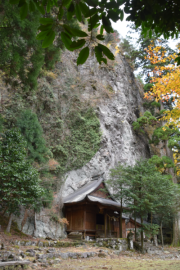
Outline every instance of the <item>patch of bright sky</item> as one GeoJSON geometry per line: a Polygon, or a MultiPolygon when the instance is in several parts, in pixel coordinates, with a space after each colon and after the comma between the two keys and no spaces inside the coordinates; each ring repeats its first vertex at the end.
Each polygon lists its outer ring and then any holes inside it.
{"type": "MultiPolygon", "coordinates": [[[[125,19],[128,15],[125,14],[125,17],[123,21],[119,21],[115,23],[112,20],[112,25],[113,29],[117,30],[122,38],[126,38],[126,36],[131,36],[132,38],[131,40],[134,46],[136,47],[137,45],[136,41],[138,37],[138,34],[136,33],[131,34],[127,32],[131,30],[129,26],[130,22],[125,20],[125,19]]],[[[179,41],[180,43],[180,40],[176,40],[170,39],[168,41],[170,48],[174,49],[175,51],[177,50],[176,46],[179,41]]],[[[134,71],[135,76],[137,76],[141,70],[142,69],[136,69],[138,70],[134,71]]],[[[144,78],[141,79],[144,81],[144,78]]]]}
{"type": "MultiPolygon", "coordinates": [[[[125,19],[129,16],[125,14],[125,17],[123,21],[119,21],[115,23],[113,21],[112,24],[113,28],[119,32],[120,36],[122,36],[124,39],[128,34],[129,36],[131,35],[127,32],[130,31],[130,27],[129,29],[128,24],[130,24],[130,22],[125,20],[125,19]]],[[[177,40],[169,39],[169,46],[173,49],[175,50],[176,48],[177,43],[180,42],[180,40],[177,40]]],[[[134,42],[134,46],[137,38],[138,38],[138,34],[133,34],[134,42]]]]}

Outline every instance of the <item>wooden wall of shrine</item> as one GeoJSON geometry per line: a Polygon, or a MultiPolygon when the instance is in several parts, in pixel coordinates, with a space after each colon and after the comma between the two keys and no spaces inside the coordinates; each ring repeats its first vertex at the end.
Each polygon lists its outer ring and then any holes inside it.
{"type": "MultiPolygon", "coordinates": [[[[94,204],[90,204],[85,203],[87,204],[72,205],[66,206],[65,213],[66,213],[66,217],[69,223],[67,227],[67,233],[76,231],[83,232],[85,236],[104,237],[119,237],[119,226],[120,228],[119,219],[119,214],[114,214],[114,210],[110,209],[94,204]]],[[[123,238],[127,237],[126,236],[126,232],[125,219],[122,220],[123,238]]]]}

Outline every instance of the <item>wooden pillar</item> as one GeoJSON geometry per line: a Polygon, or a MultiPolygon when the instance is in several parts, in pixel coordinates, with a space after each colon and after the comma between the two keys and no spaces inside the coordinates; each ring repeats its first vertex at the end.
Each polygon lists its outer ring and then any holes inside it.
{"type": "Polygon", "coordinates": [[[109,232],[111,238],[111,220],[109,215],[109,232]]]}
{"type": "Polygon", "coordinates": [[[122,238],[122,214],[120,211],[119,222],[119,237],[122,238]]]}
{"type": "Polygon", "coordinates": [[[86,210],[84,205],[84,215],[83,224],[84,236],[84,240],[86,236],[86,210]]]}
{"type": "Polygon", "coordinates": [[[72,231],[73,227],[73,215],[72,217],[73,213],[73,209],[71,207],[71,215],[70,228],[72,231]]]}
{"type": "Polygon", "coordinates": [[[104,225],[105,231],[105,239],[107,236],[107,214],[105,214],[104,218],[105,216],[105,227],[104,225]]]}

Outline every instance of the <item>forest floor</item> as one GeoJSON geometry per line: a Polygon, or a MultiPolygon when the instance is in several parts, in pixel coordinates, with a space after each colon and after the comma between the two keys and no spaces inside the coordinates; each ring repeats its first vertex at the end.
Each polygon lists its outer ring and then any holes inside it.
{"type": "Polygon", "coordinates": [[[145,255],[138,259],[133,258],[128,256],[125,257],[121,255],[119,256],[114,256],[114,257],[99,259],[101,258],[95,258],[80,260],[71,260],[63,261],[57,266],[52,266],[54,267],[49,269],[52,269],[57,270],[62,269],[75,270],[94,270],[98,269],[99,270],[103,269],[112,270],[166,270],[179,270],[180,268],[180,260],[163,260],[156,258],[151,259],[147,259],[145,255]]]}
{"type": "MultiPolygon", "coordinates": [[[[0,250],[0,260],[3,260],[4,254],[15,258],[10,260],[29,260],[31,263],[28,269],[41,270],[61,270],[101,270],[101,269],[114,270],[180,270],[180,252],[179,248],[165,246],[163,250],[160,246],[158,251],[153,254],[146,253],[146,255],[136,251],[123,251],[118,254],[116,250],[105,248],[100,248],[92,244],[86,242],[85,244],[75,247],[53,247],[25,246],[19,246],[12,243],[12,241],[33,241],[37,242],[45,240],[31,237],[20,232],[17,228],[16,224],[13,224],[10,234],[5,233],[5,227],[1,219],[0,243],[4,243],[4,249],[0,250]],[[85,254],[94,253],[94,255],[80,258],[79,254],[85,254]],[[62,254],[70,255],[74,254],[72,258],[67,257],[66,259],[62,259],[62,254]],[[50,257],[47,257],[49,253],[54,254],[50,257]]],[[[70,242],[73,240],[66,239],[62,242],[70,242]]]]}
{"type": "Polygon", "coordinates": [[[31,261],[30,267],[29,265],[27,270],[46,270],[44,269],[53,270],[94,270],[98,269],[99,270],[103,269],[112,270],[176,270],[180,270],[180,257],[178,248],[165,247],[161,254],[142,254],[136,251],[127,251],[121,252],[118,256],[114,250],[106,248],[101,248],[93,246],[87,243],[83,246],[73,247],[53,248],[49,247],[25,246],[19,246],[6,242],[5,249],[0,251],[1,258],[3,257],[3,253],[7,254],[6,253],[15,255],[18,260],[27,260],[31,261]],[[94,252],[95,255],[93,257],[81,258],[71,258],[63,259],[60,257],[56,256],[56,254],[79,254],[87,252],[94,252]],[[42,258],[39,256],[45,256],[51,253],[53,251],[53,257],[49,258],[42,258]],[[25,257],[21,258],[23,253],[25,257]]]}

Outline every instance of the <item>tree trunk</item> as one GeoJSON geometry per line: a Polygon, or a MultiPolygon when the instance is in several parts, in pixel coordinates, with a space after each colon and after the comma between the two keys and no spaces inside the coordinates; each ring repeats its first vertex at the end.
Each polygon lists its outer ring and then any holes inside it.
{"type": "Polygon", "coordinates": [[[33,236],[35,236],[36,228],[36,212],[34,210],[34,227],[33,236]]]}
{"type": "Polygon", "coordinates": [[[162,226],[162,220],[161,222],[161,227],[160,225],[161,231],[161,236],[162,248],[164,245],[163,235],[162,226]]]}
{"type": "Polygon", "coordinates": [[[179,244],[180,236],[180,211],[179,213],[178,211],[177,216],[174,217],[173,224],[173,245],[176,246],[179,244]]]}
{"type": "Polygon", "coordinates": [[[122,197],[121,199],[121,208],[120,212],[121,210],[120,215],[120,238],[122,238],[122,197]]]}
{"type": "MultiPolygon", "coordinates": [[[[173,223],[173,245],[176,246],[178,245],[180,238],[180,212],[178,212],[177,217],[174,218],[173,223]]],[[[165,154],[161,152],[161,157],[166,155],[174,161],[172,149],[171,150],[168,146],[168,141],[164,141],[165,154]]],[[[168,168],[168,173],[172,175],[172,177],[173,183],[177,183],[177,178],[173,168],[168,168]]],[[[164,106],[162,102],[160,102],[161,106],[160,110],[164,109],[164,106]]],[[[167,122],[163,122],[162,125],[163,125],[167,122]]],[[[161,148],[163,148],[162,146],[161,148]]]]}
{"type": "Polygon", "coordinates": [[[4,216],[8,208],[6,206],[2,214],[2,216],[4,216]]]}
{"type": "MultiPolygon", "coordinates": [[[[173,245],[176,246],[178,245],[180,238],[180,213],[179,211],[175,217],[174,216],[173,223],[173,245]]],[[[177,184],[177,178],[173,168],[169,168],[168,171],[168,173],[172,175],[172,179],[173,183],[177,184]]],[[[166,140],[165,144],[166,148],[166,155],[172,159],[173,161],[173,155],[172,150],[168,148],[168,143],[166,140]]]]}
{"type": "Polygon", "coordinates": [[[136,212],[134,213],[135,227],[135,242],[137,239],[137,230],[136,217],[136,212]]]}
{"type": "Polygon", "coordinates": [[[22,231],[27,219],[28,215],[28,209],[25,209],[24,217],[21,223],[21,231],[22,231]]]}
{"type": "Polygon", "coordinates": [[[151,227],[152,225],[152,211],[151,213],[151,227]]]}
{"type": "Polygon", "coordinates": [[[8,225],[6,231],[6,232],[10,233],[11,226],[13,217],[13,214],[11,213],[9,218],[8,225]]]}
{"type": "Polygon", "coordinates": [[[141,247],[142,253],[144,251],[143,246],[143,219],[141,215],[141,247]]]}

